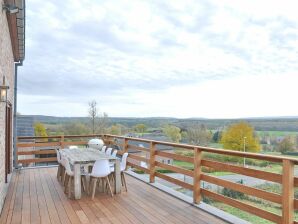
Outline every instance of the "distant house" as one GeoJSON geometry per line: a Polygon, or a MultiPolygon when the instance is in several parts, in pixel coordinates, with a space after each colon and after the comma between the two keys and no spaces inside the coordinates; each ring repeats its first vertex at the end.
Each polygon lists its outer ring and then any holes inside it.
{"type": "MultiPolygon", "coordinates": [[[[149,134],[145,134],[140,138],[147,139],[158,141],[168,142],[170,141],[168,137],[161,134],[151,133],[149,134]]],[[[129,149],[128,152],[133,154],[137,154],[139,156],[149,159],[150,156],[149,153],[145,152],[145,151],[133,149],[129,149]]],[[[133,140],[129,141],[129,145],[132,145],[145,148],[150,148],[150,144],[148,143],[147,143],[133,140]]],[[[161,145],[157,144],[156,147],[158,151],[162,151],[173,152],[174,148],[171,146],[161,145]]],[[[165,158],[166,157],[157,156],[156,160],[162,163],[167,164],[173,164],[173,159],[165,158]]],[[[144,167],[149,167],[147,166],[149,165],[144,162],[142,162],[134,160],[133,162],[138,164],[144,167]]],[[[129,135],[131,136],[126,136],[129,137],[135,137],[137,136],[129,135]]]]}

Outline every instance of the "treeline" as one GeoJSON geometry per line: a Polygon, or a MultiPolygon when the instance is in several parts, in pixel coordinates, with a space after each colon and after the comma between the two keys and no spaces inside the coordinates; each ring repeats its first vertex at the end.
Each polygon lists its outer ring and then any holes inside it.
{"type": "MultiPolygon", "coordinates": [[[[156,128],[162,127],[167,124],[172,124],[182,129],[186,129],[193,124],[204,125],[211,130],[216,130],[219,128],[226,127],[232,124],[237,123],[244,121],[248,123],[255,128],[256,131],[298,131],[298,118],[266,118],[244,119],[188,119],[166,118],[119,118],[109,117],[109,125],[118,124],[123,125],[127,127],[132,127],[136,125],[142,123],[149,127],[156,128]]],[[[80,123],[85,124],[89,122],[90,118],[88,117],[54,117],[50,116],[30,115],[20,115],[25,116],[33,117],[35,122],[40,122],[45,124],[49,124],[56,125],[67,123],[80,123]]]]}

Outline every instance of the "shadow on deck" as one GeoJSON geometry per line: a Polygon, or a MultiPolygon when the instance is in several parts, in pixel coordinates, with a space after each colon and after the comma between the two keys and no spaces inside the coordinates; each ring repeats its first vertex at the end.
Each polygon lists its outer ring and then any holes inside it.
{"type": "Polygon", "coordinates": [[[216,224],[225,222],[199,209],[192,206],[130,176],[126,175],[128,187],[128,191],[115,196],[113,198],[105,194],[97,193],[93,201],[89,196],[84,195],[81,200],[71,200],[64,194],[62,184],[56,179],[56,172],[57,168],[53,168],[25,169],[14,172],[2,212],[0,219],[0,224],[11,223],[49,223],[56,224],[61,223],[65,224],[72,223],[115,223],[119,224],[140,223],[186,223],[191,224],[195,223],[204,224],[208,223],[216,224]]]}

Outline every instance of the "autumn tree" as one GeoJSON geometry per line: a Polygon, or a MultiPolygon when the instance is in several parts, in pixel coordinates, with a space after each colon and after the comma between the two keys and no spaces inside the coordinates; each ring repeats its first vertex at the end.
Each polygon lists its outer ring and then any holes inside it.
{"type": "Polygon", "coordinates": [[[178,142],[182,139],[181,138],[180,128],[173,125],[166,125],[163,129],[163,131],[167,137],[168,136],[173,142],[175,142],[180,143],[178,142]]]}
{"type": "MultiPolygon", "coordinates": [[[[35,136],[39,136],[46,137],[48,136],[46,130],[46,129],[43,123],[38,122],[34,124],[34,130],[35,136]]],[[[43,139],[43,141],[47,141],[47,139],[43,139]]]]}
{"type": "Polygon", "coordinates": [[[148,127],[144,124],[137,124],[133,127],[135,131],[139,133],[143,133],[146,132],[147,128],[148,127]]]}
{"type": "Polygon", "coordinates": [[[187,138],[189,143],[196,145],[202,145],[206,146],[210,141],[212,136],[211,132],[207,130],[206,126],[202,124],[201,125],[197,124],[193,125],[187,129],[187,138]]]}
{"type": "Polygon", "coordinates": [[[111,126],[109,132],[111,133],[109,134],[116,135],[121,135],[121,126],[117,124],[115,124],[111,126]]]}
{"type": "Polygon", "coordinates": [[[259,152],[261,147],[260,146],[258,138],[254,135],[254,130],[252,126],[246,122],[241,122],[232,125],[228,127],[226,131],[224,131],[222,135],[221,142],[222,143],[224,148],[239,151],[245,151],[243,150],[250,152],[259,152]]]}
{"type": "Polygon", "coordinates": [[[295,139],[291,136],[287,136],[285,137],[284,137],[282,141],[278,143],[277,147],[278,151],[282,152],[282,153],[286,152],[290,152],[295,151],[296,146],[295,141],[295,139]]]}

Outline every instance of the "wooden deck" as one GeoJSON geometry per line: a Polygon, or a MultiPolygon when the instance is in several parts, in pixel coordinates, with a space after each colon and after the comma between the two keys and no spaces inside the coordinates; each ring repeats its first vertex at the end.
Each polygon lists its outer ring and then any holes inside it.
{"type": "Polygon", "coordinates": [[[147,224],[148,223],[180,223],[191,224],[195,223],[204,224],[209,223],[215,224],[224,222],[205,212],[179,200],[148,185],[130,176],[126,175],[128,186],[128,192],[124,192],[112,198],[108,195],[97,193],[95,200],[92,201],[87,195],[83,196],[81,200],[69,200],[64,193],[61,185],[56,178],[56,168],[40,168],[38,169],[27,169],[15,172],[13,175],[12,180],[2,213],[0,219],[0,224],[17,223],[49,223],[56,224],[61,223],[65,224],[76,223],[114,223],[118,224],[141,223],[147,224]]]}

